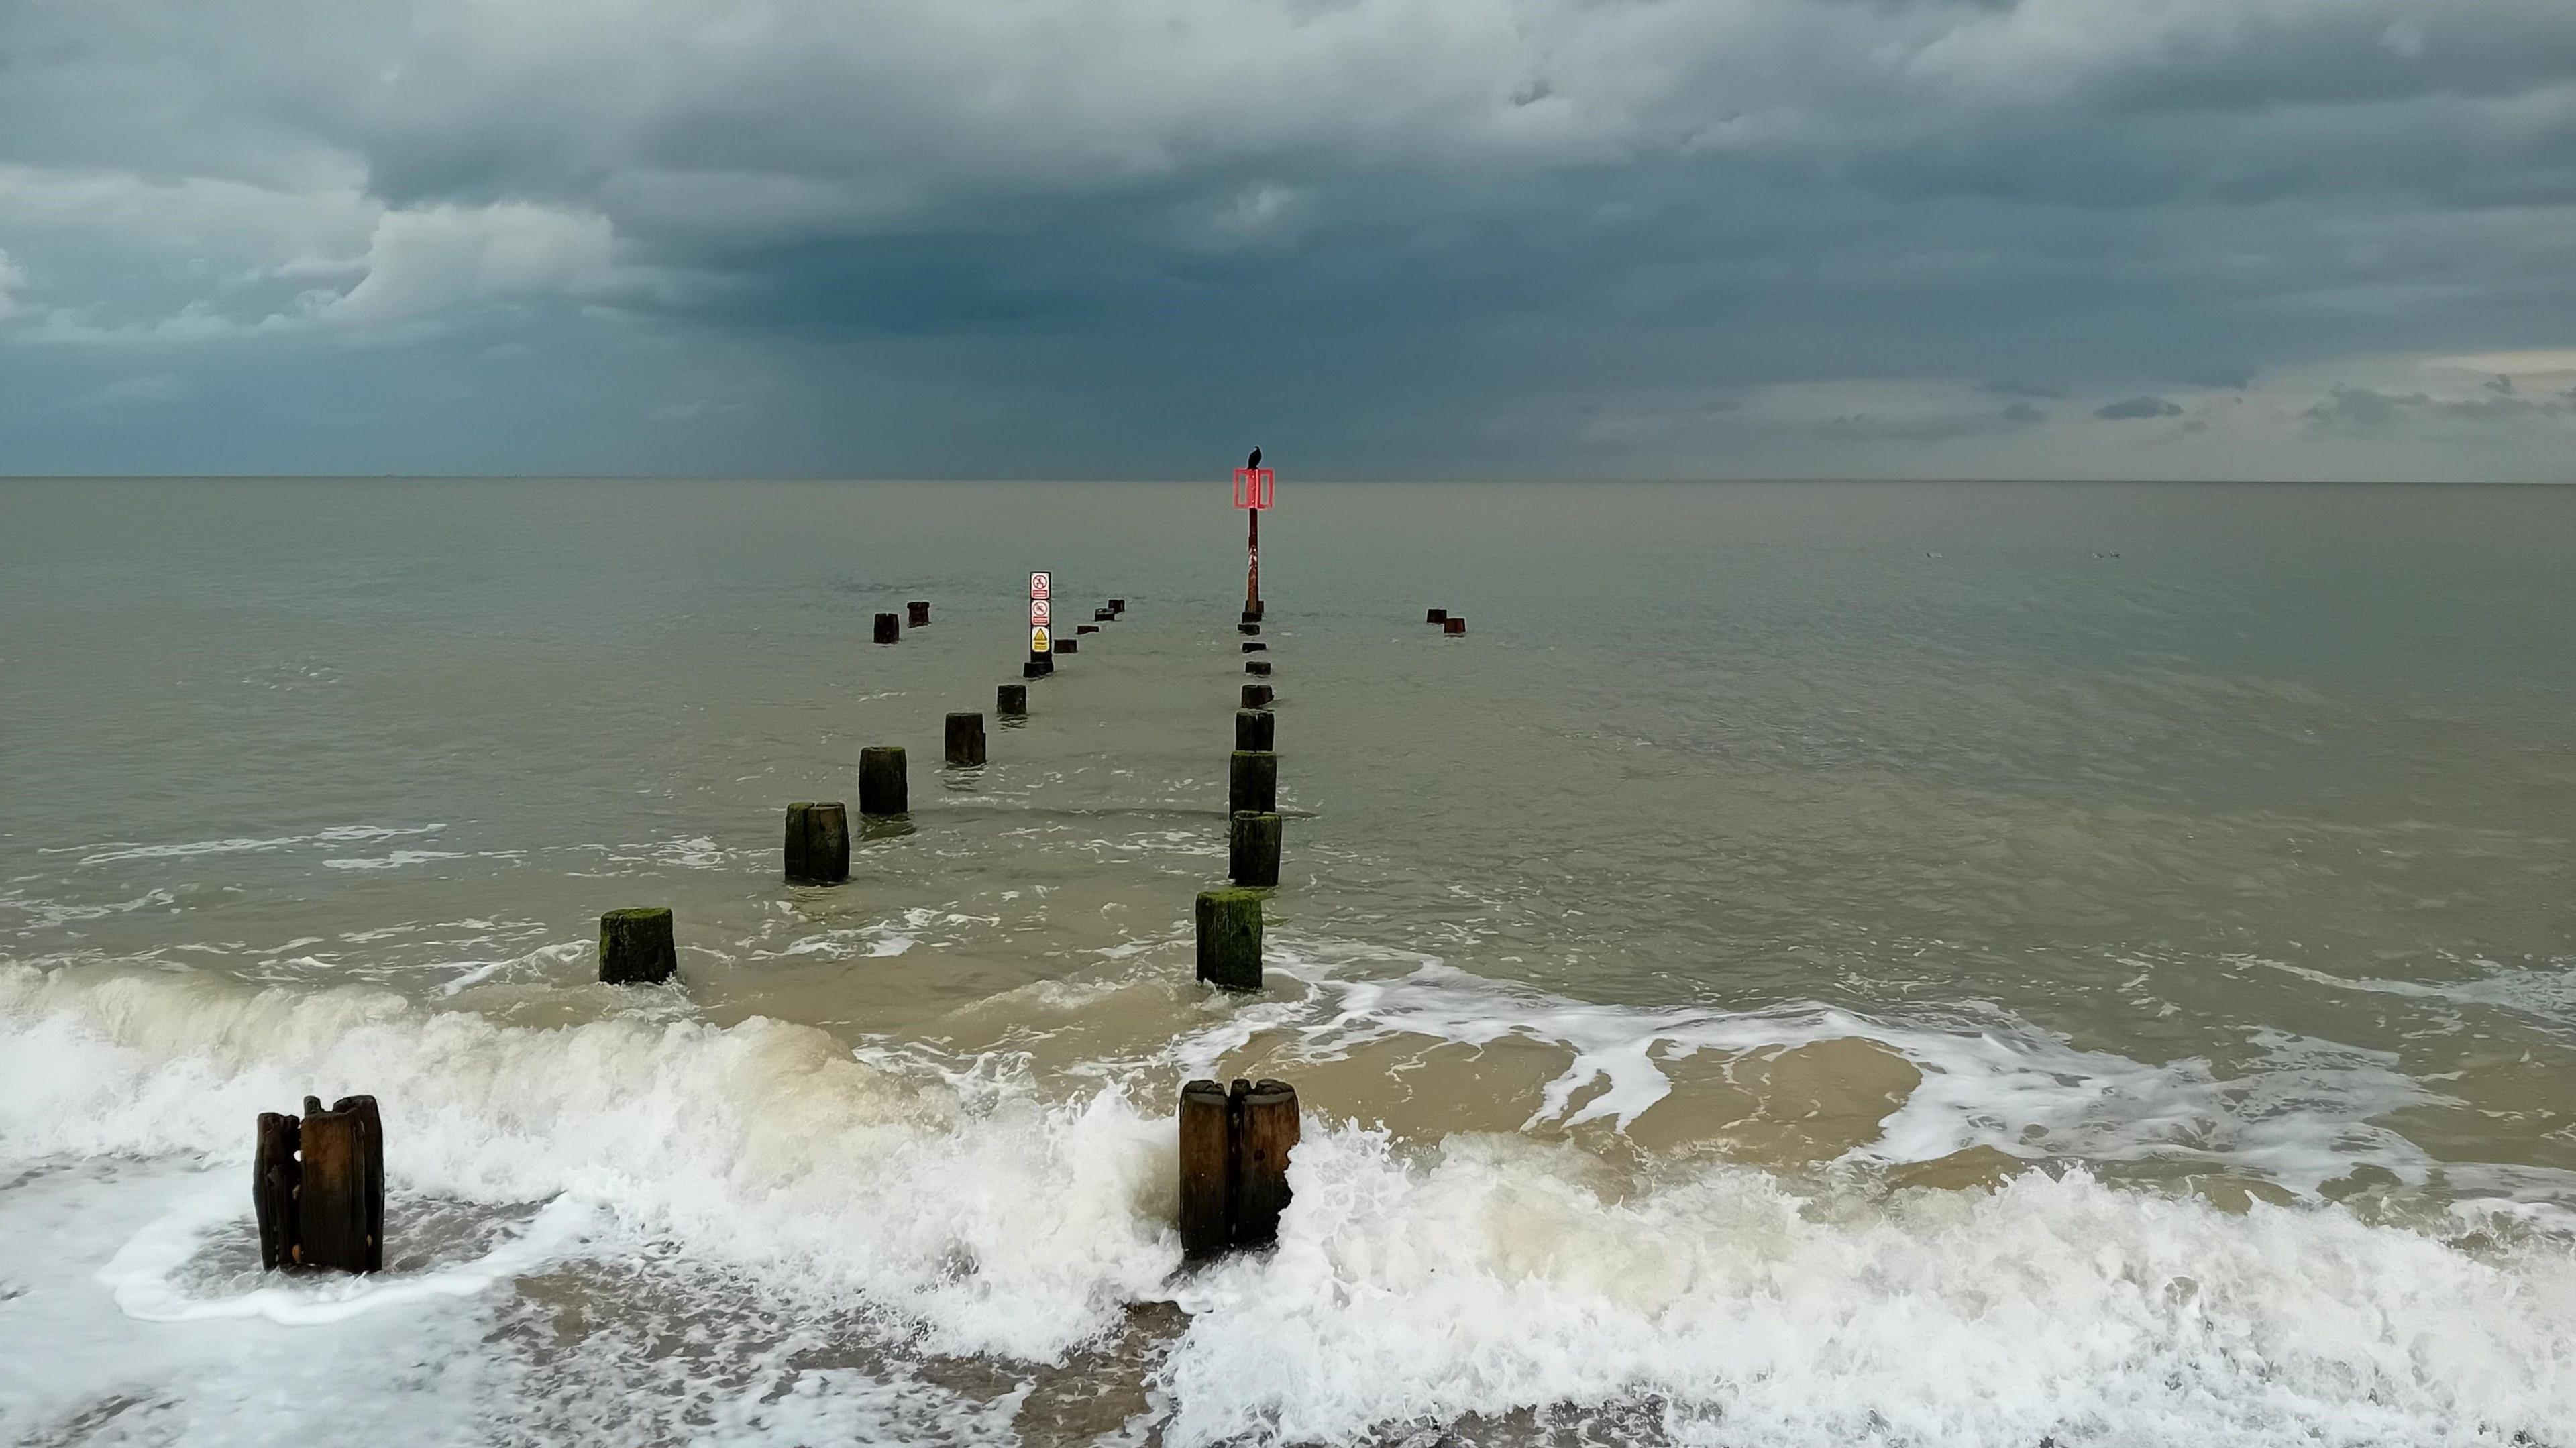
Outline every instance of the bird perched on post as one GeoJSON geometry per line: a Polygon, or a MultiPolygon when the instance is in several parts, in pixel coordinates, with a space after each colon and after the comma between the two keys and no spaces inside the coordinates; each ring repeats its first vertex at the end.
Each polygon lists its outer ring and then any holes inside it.
{"type": "Polygon", "coordinates": [[[1257,471],[1261,465],[1262,449],[1257,445],[1251,451],[1247,465],[1248,470],[1257,471]]]}

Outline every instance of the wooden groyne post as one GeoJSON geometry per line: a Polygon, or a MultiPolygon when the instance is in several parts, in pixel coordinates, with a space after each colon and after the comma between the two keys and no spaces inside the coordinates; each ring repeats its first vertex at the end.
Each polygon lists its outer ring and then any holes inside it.
{"type": "Polygon", "coordinates": [[[907,625],[916,628],[927,626],[931,621],[930,613],[931,605],[929,601],[916,600],[907,602],[907,625]]]}
{"type": "Polygon", "coordinates": [[[908,776],[905,750],[899,746],[867,746],[861,750],[859,777],[861,814],[868,817],[887,817],[908,813],[908,776]]]}
{"type": "Polygon", "coordinates": [[[383,1133],[377,1103],[371,1095],[343,1097],[325,1112],[316,1097],[306,1096],[302,1117],[264,1112],[257,1119],[254,1170],[254,1201],[264,1269],[313,1268],[365,1273],[382,1270],[384,1223],[383,1133]]]}
{"type": "Polygon", "coordinates": [[[945,757],[947,765],[954,767],[983,766],[987,761],[987,741],[983,715],[975,712],[950,712],[945,717],[945,757]]]}
{"type": "Polygon", "coordinates": [[[1200,980],[1228,990],[1257,991],[1262,987],[1263,902],[1260,891],[1244,887],[1202,892],[1196,898],[1196,976],[1200,980]]]}
{"type": "Polygon", "coordinates": [[[599,980],[612,984],[658,984],[669,980],[676,971],[673,912],[669,908],[651,907],[612,910],[600,917],[599,980]]]}
{"type": "Polygon", "coordinates": [[[825,886],[843,883],[848,879],[849,841],[846,808],[842,802],[800,802],[787,805],[784,840],[784,876],[787,883],[825,886]]]}
{"type": "Polygon", "coordinates": [[[1233,814],[1245,811],[1268,812],[1277,809],[1277,756],[1274,752],[1238,749],[1230,755],[1228,813],[1233,814]]]}
{"type": "Polygon", "coordinates": [[[874,642],[881,645],[890,645],[899,642],[901,628],[900,616],[892,612],[880,612],[874,615],[874,642]]]}
{"type": "Polygon", "coordinates": [[[1275,744],[1275,715],[1266,709],[1246,708],[1238,710],[1235,720],[1235,750],[1240,751],[1272,752],[1275,744]]]}
{"type": "Polygon", "coordinates": [[[1182,1087],[1178,1112],[1179,1224],[1184,1256],[1201,1261],[1230,1249],[1256,1249],[1276,1242],[1279,1219],[1293,1198],[1286,1175],[1290,1157],[1301,1138],[1301,1116],[1295,1088],[1270,1078],[1254,1082],[1236,1079],[1230,1090],[1211,1080],[1195,1080],[1182,1087]]]}
{"type": "Polygon", "coordinates": [[[996,713],[1001,719],[1025,718],[1028,712],[1028,691],[1025,683],[1013,684],[1006,683],[997,686],[996,697],[996,713]]]}
{"type": "Polygon", "coordinates": [[[1274,687],[1268,684],[1246,684],[1241,687],[1240,708],[1250,710],[1267,709],[1275,700],[1274,687]]]}
{"type": "Polygon", "coordinates": [[[1229,836],[1229,877],[1238,887],[1271,888],[1278,886],[1283,836],[1283,817],[1275,812],[1247,811],[1231,814],[1229,836]]]}

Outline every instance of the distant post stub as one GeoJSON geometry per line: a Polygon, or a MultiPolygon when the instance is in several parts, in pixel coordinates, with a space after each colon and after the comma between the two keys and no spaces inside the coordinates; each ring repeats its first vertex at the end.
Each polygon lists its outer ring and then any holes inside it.
{"type": "Polygon", "coordinates": [[[1247,620],[1238,624],[1238,633],[1245,636],[1259,636],[1262,632],[1262,625],[1257,622],[1247,620]]]}
{"type": "Polygon", "coordinates": [[[1275,746],[1275,715],[1264,709],[1240,709],[1236,716],[1235,749],[1241,751],[1271,752],[1275,746]]]}
{"type": "Polygon", "coordinates": [[[987,743],[983,715],[975,712],[951,712],[946,715],[945,732],[945,762],[951,767],[973,767],[985,765],[987,758],[987,743]]]}
{"type": "Polygon", "coordinates": [[[908,813],[908,774],[905,750],[898,746],[869,746],[862,749],[860,760],[860,807],[863,817],[889,817],[908,813]]]}
{"type": "Polygon", "coordinates": [[[1185,1256],[1194,1260],[1217,1256],[1232,1244],[1232,1226],[1227,1197],[1232,1177],[1231,1106],[1227,1090],[1215,1080],[1191,1080],[1181,1088],[1178,1113],[1179,1227],[1185,1256]]]}
{"type": "Polygon", "coordinates": [[[1435,625],[1444,624],[1448,616],[1445,608],[1429,608],[1426,612],[1426,623],[1435,625]]]}
{"type": "Polygon", "coordinates": [[[1071,654],[1079,651],[1078,635],[1074,637],[1064,637],[1055,640],[1053,651],[1060,654],[1071,654]]]}
{"type": "Polygon", "coordinates": [[[1102,607],[1095,610],[1093,617],[1094,623],[1103,623],[1114,621],[1117,615],[1111,608],[1102,607]]]}
{"type": "Polygon", "coordinates": [[[257,1119],[253,1183],[254,1201],[264,1270],[282,1270],[299,1265],[295,1254],[297,1191],[300,1182],[299,1137],[300,1119],[293,1114],[261,1113],[257,1119]]]}
{"type": "Polygon", "coordinates": [[[1247,661],[1244,665],[1245,673],[1257,677],[1269,677],[1273,671],[1269,660],[1256,658],[1247,661]]]}
{"type": "Polygon", "coordinates": [[[1266,709],[1274,702],[1275,694],[1273,686],[1266,684],[1246,684],[1241,687],[1240,704],[1243,709],[1266,709]]]}
{"type": "Polygon", "coordinates": [[[1023,664],[1023,679],[1035,679],[1043,677],[1048,671],[1038,660],[1032,659],[1023,664]]]}
{"type": "Polygon", "coordinates": [[[907,626],[917,628],[926,626],[931,622],[930,615],[931,604],[927,601],[916,600],[906,602],[907,626]]]}
{"type": "Polygon", "coordinates": [[[1095,624],[1083,624],[1076,627],[1076,637],[1097,634],[1101,631],[1099,626],[1095,624]]]}
{"type": "Polygon", "coordinates": [[[1444,636],[1462,636],[1467,632],[1466,621],[1463,617],[1451,616],[1443,620],[1442,629],[1444,636]]]}
{"type": "Polygon", "coordinates": [[[302,1266],[366,1273],[382,1269],[382,1130],[376,1104],[370,1095],[341,1098],[329,1112],[307,1113],[300,1124],[301,1179],[297,1200],[297,1252],[302,1266]]]}
{"type": "Polygon", "coordinates": [[[1278,813],[1243,811],[1230,816],[1229,843],[1229,877],[1234,884],[1248,888],[1274,888],[1278,885],[1282,845],[1282,818],[1278,813]]]}
{"type": "Polygon", "coordinates": [[[889,645],[900,641],[901,621],[898,614],[891,612],[879,612],[874,617],[874,642],[881,645],[889,645]]]}
{"type": "Polygon", "coordinates": [[[1123,598],[1111,598],[1108,603],[1108,607],[1113,614],[1123,614],[1127,608],[1127,601],[1123,598]]]}
{"type": "Polygon", "coordinates": [[[1238,749],[1231,754],[1229,772],[1229,813],[1253,812],[1272,812],[1276,810],[1277,755],[1273,752],[1238,749]]]}
{"type": "Polygon", "coordinates": [[[1028,690],[1025,683],[1015,684],[1005,684],[997,685],[996,700],[996,714],[1003,719],[1027,717],[1028,690]]]}
{"type": "Polygon", "coordinates": [[[1301,1139],[1299,1108],[1295,1089],[1270,1078],[1253,1084],[1237,1079],[1227,1097],[1233,1135],[1228,1201],[1232,1222],[1231,1245],[1242,1250],[1267,1246],[1276,1241],[1279,1219],[1292,1198],[1286,1175],[1290,1155],[1301,1139]]]}
{"type": "Polygon", "coordinates": [[[1262,986],[1263,905],[1260,891],[1240,887],[1200,893],[1196,900],[1196,977],[1223,990],[1258,991],[1262,986]]]}
{"type": "Polygon", "coordinates": [[[849,839],[845,806],[839,802],[799,802],[787,806],[784,843],[784,878],[790,884],[825,886],[843,883],[848,879],[849,839]]]}
{"type": "Polygon", "coordinates": [[[1266,641],[1257,640],[1247,640],[1241,643],[1241,652],[1248,654],[1267,651],[1266,641]]]}
{"type": "Polygon", "coordinates": [[[673,913],[669,908],[614,909],[600,918],[599,979],[606,984],[658,984],[669,980],[676,971],[673,913]]]}

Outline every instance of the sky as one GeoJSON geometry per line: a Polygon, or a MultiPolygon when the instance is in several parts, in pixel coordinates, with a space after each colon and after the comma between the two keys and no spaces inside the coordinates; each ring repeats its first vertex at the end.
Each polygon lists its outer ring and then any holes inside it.
{"type": "Polygon", "coordinates": [[[636,473],[693,475],[1219,477],[1257,442],[1283,477],[1965,477],[2576,480],[2576,0],[365,0],[0,0],[0,473],[636,473]]]}

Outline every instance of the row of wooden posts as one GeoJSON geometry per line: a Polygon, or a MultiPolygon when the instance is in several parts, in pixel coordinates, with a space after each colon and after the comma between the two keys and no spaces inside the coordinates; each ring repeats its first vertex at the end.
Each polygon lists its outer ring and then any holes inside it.
{"type": "MultiPolygon", "coordinates": [[[[264,1268],[376,1272],[383,1268],[385,1206],[382,1121],[373,1096],[343,1097],[328,1110],[308,1095],[301,1116],[265,1112],[258,1118],[254,1157],[254,1204],[264,1268]]],[[[1185,1254],[1193,1259],[1272,1242],[1290,1195],[1285,1168],[1301,1132],[1295,1089],[1266,1078],[1260,1082],[1196,1080],[1183,1086],[1178,1110],[1179,1224],[1185,1254]]],[[[1197,977],[1224,990],[1256,991],[1262,987],[1263,892],[1277,886],[1283,830],[1276,797],[1274,690],[1267,682],[1242,685],[1228,790],[1230,888],[1201,893],[1196,904],[1197,977]]],[[[676,975],[675,915],[667,906],[606,911],[600,918],[598,979],[612,984],[660,984],[676,975]]],[[[789,884],[831,885],[848,879],[849,830],[842,802],[796,802],[787,806],[782,871],[789,884]]],[[[859,791],[862,816],[893,816],[908,813],[908,767],[901,747],[869,746],[861,750],[859,791]]],[[[946,719],[945,753],[950,766],[975,767],[987,762],[983,717],[953,712],[946,719]]],[[[1026,682],[998,686],[995,706],[1002,717],[1026,717],[1026,682]]],[[[1245,655],[1267,654],[1259,610],[1246,610],[1239,626],[1245,655]]],[[[896,614],[875,615],[875,642],[894,644],[902,632],[896,614]]],[[[1126,601],[1113,598],[1075,638],[1123,615],[1126,601]]],[[[929,624],[930,603],[908,603],[910,626],[929,624]]],[[[1267,679],[1272,663],[1266,657],[1246,659],[1245,673],[1267,679]]],[[[1062,639],[1058,649],[1074,652],[1077,639],[1062,639]]]]}

